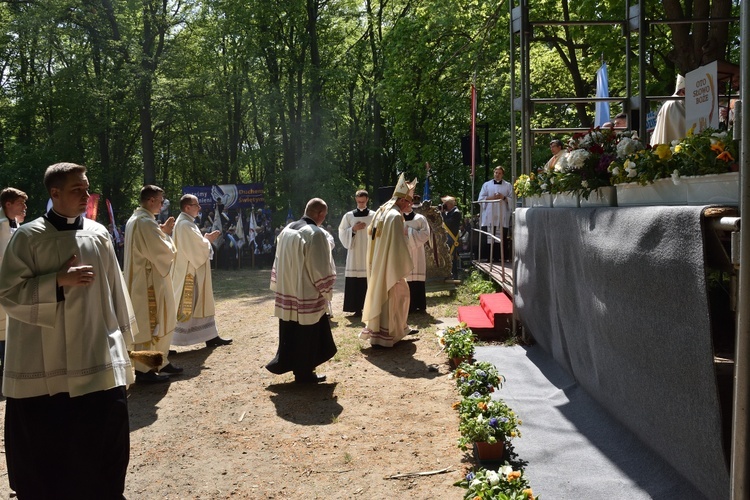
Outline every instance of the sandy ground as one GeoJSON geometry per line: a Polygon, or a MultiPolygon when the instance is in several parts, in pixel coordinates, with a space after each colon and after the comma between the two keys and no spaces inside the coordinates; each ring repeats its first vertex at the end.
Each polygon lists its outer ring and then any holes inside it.
{"type": "MultiPolygon", "coordinates": [[[[209,349],[199,345],[180,349],[170,361],[186,370],[169,384],[132,386],[129,391],[131,454],[125,494],[130,499],[304,498],[309,499],[357,498],[370,499],[460,499],[463,489],[452,486],[472,460],[456,447],[458,418],[450,406],[457,398],[444,353],[439,353],[434,334],[441,317],[456,317],[450,297],[428,298],[428,313],[409,317],[422,332],[390,349],[372,349],[356,336],[363,323],[342,313],[343,269],[339,268],[332,323],[339,354],[319,368],[329,379],[321,385],[294,385],[292,375],[275,376],[263,368],[276,352],[278,320],[273,315],[273,298],[268,288],[270,270],[214,271],[217,300],[217,320],[221,336],[234,338],[232,346],[209,349]],[[393,475],[447,469],[447,473],[391,479],[393,475]]],[[[0,461],[0,486],[6,499],[10,494],[4,459],[0,461]]]]}

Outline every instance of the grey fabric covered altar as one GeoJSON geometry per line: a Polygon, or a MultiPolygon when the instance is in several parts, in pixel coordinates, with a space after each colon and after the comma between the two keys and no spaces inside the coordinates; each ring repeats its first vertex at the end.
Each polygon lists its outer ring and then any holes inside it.
{"type": "Polygon", "coordinates": [[[538,343],[596,400],[709,498],[729,497],[729,474],[722,446],[720,408],[716,385],[705,278],[701,207],[628,207],[622,208],[560,209],[517,209],[514,229],[516,293],[515,304],[520,320],[538,343]]]}

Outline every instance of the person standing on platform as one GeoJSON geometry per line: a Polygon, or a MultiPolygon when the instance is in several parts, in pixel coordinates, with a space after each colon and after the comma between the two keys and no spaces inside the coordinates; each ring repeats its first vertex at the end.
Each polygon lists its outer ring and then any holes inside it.
{"type": "Polygon", "coordinates": [[[410,184],[406,182],[402,172],[392,197],[377,210],[368,229],[368,236],[371,240],[368,250],[367,268],[368,286],[362,318],[366,325],[359,335],[360,339],[369,340],[372,346],[391,347],[406,336],[418,332],[409,327],[407,321],[410,300],[409,289],[406,279],[414,267],[408,246],[402,212],[411,206],[416,180],[410,184]]]}
{"type": "Polygon", "coordinates": [[[164,198],[164,192],[159,186],[147,185],[141,189],[140,204],[128,221],[125,228],[124,271],[125,278],[135,312],[140,334],[136,338],[135,350],[150,350],[163,352],[163,362],[158,374],[143,363],[135,361],[136,382],[141,383],[167,382],[170,376],[182,373],[183,369],[172,365],[168,360],[169,349],[176,324],[176,311],[172,281],[172,273],[176,250],[170,236],[175,224],[175,218],[169,217],[160,225],[155,218],[160,211],[164,198]]]}
{"type": "Polygon", "coordinates": [[[555,167],[562,157],[566,155],[567,152],[563,145],[562,141],[558,139],[553,139],[549,145],[550,151],[552,152],[552,156],[545,165],[544,170],[550,172],[556,169],[555,167]]]}
{"type": "MultiPolygon", "coordinates": [[[[404,233],[407,238],[407,242],[414,266],[411,272],[406,278],[407,283],[410,291],[410,298],[409,313],[426,310],[426,290],[425,286],[426,278],[426,265],[425,244],[429,241],[430,235],[430,230],[429,223],[425,217],[413,210],[414,206],[410,203],[403,211],[405,229],[404,233]]],[[[416,194],[414,197],[416,202],[416,194]]]]}
{"type": "Polygon", "coordinates": [[[454,196],[446,196],[441,198],[443,204],[441,213],[444,227],[447,233],[447,243],[452,261],[452,276],[454,280],[458,278],[459,251],[460,245],[459,236],[462,219],[462,215],[457,206],[454,196]]]}
{"type": "Polygon", "coordinates": [[[355,316],[361,316],[367,289],[367,272],[366,265],[368,241],[366,228],[372,220],[374,212],[368,209],[369,193],[365,190],[358,190],[355,195],[357,209],[346,213],[341,220],[338,232],[341,243],[347,250],[345,273],[345,286],[343,312],[353,312],[355,316]]]}
{"type": "Polygon", "coordinates": [[[180,208],[181,212],[176,221],[174,229],[174,242],[177,252],[172,280],[177,310],[177,322],[172,340],[172,346],[186,346],[205,342],[207,347],[214,347],[232,344],[232,339],[224,339],[219,336],[215,320],[215,310],[210,263],[213,253],[212,242],[222,234],[218,230],[202,235],[195,221],[200,209],[198,197],[186,193],[180,200],[180,208]]]}
{"type": "MultiPolygon", "coordinates": [[[[27,207],[26,204],[28,197],[24,192],[12,187],[7,187],[0,192],[0,264],[1,264],[4,253],[12,235],[16,230],[25,217],[27,207]]],[[[5,313],[1,305],[0,308],[0,377],[4,366],[5,341],[6,323],[5,313]]]]}
{"type": "Polygon", "coordinates": [[[128,353],[137,326],[124,282],[107,229],[99,223],[83,217],[89,197],[89,184],[84,166],[68,163],[59,163],[49,167],[44,174],[44,184],[52,201],[52,207],[45,215],[18,228],[7,248],[0,269],[0,299],[8,315],[7,336],[7,362],[3,384],[5,403],[5,455],[10,486],[20,499],[123,498],[130,448],[126,385],[133,383],[133,372],[128,353]]]}
{"type": "Polygon", "coordinates": [[[613,124],[615,129],[626,129],[628,126],[628,115],[623,112],[616,115],[614,119],[613,124]]]}
{"type": "Polygon", "coordinates": [[[265,366],[273,374],[294,373],[296,383],[321,383],[327,376],[314,372],[317,366],[332,358],[337,351],[333,338],[327,311],[327,303],[331,300],[336,275],[331,256],[331,248],[325,230],[319,227],[327,216],[327,205],[323,199],[315,198],[308,201],[303,218],[286,226],[278,236],[274,263],[272,267],[270,289],[275,292],[275,306],[274,315],[279,318],[279,342],[277,352],[273,360],[265,366]]]}
{"type": "MultiPolygon", "coordinates": [[[[655,146],[659,144],[664,144],[671,145],[672,141],[677,140],[681,140],[686,137],[685,104],[684,99],[666,100],[659,110],[656,121],[656,124],[650,139],[650,145],[655,146]]],[[[685,96],[685,80],[682,75],[678,75],[676,81],[676,88],[673,97],[685,96]]]]}
{"type": "MultiPolygon", "coordinates": [[[[509,228],[512,205],[513,189],[511,184],[503,180],[504,170],[503,166],[496,166],[493,172],[494,176],[492,180],[488,181],[483,184],[478,197],[478,201],[486,203],[480,203],[481,218],[480,222],[481,230],[497,236],[500,234],[497,228],[502,228],[503,250],[506,260],[510,260],[510,232],[509,228]]],[[[483,242],[482,255],[490,259],[490,245],[489,238],[483,234],[483,242]]],[[[493,259],[500,262],[501,257],[499,247],[495,245],[493,259]]]]}

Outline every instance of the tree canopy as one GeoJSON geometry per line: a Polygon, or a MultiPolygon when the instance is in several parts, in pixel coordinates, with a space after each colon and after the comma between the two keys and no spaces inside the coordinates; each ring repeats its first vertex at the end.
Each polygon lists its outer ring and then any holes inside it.
{"type": "MultiPolygon", "coordinates": [[[[469,169],[462,164],[461,139],[470,128],[470,86],[478,89],[478,120],[488,133],[479,135],[490,162],[508,163],[510,155],[510,4],[481,0],[151,0],[115,2],[111,0],[8,0],[0,2],[0,65],[0,183],[27,191],[31,213],[41,213],[48,199],[41,182],[45,167],[60,160],[87,164],[92,190],[111,200],[121,219],[131,212],[143,183],[159,183],[175,199],[186,185],[264,182],[266,201],[282,222],[289,205],[297,215],[311,196],[327,199],[332,218],[352,207],[354,190],[393,185],[401,171],[424,182],[426,161],[431,164],[433,196],[451,194],[465,203],[471,199],[469,169]]],[[[610,65],[611,93],[625,89],[622,34],[619,26],[538,29],[539,44],[533,48],[531,81],[538,96],[594,96],[595,72],[603,58],[610,65]]],[[[671,90],[674,74],[717,58],[738,62],[738,23],[654,24],[648,56],[649,92],[671,90]]],[[[648,0],[645,4],[650,19],[726,18],[738,14],[739,0],[648,0]]],[[[530,18],[582,20],[625,16],[624,0],[571,3],[567,0],[534,1],[530,18]]],[[[534,112],[534,126],[588,126],[593,116],[593,106],[553,106],[534,112]]],[[[485,169],[476,170],[481,184],[485,169]]]]}

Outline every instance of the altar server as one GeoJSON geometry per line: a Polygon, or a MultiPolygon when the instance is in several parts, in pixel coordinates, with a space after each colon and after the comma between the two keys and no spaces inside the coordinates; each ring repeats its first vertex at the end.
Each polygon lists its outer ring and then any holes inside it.
{"type": "Polygon", "coordinates": [[[422,311],[426,311],[426,290],[425,286],[426,278],[426,265],[425,244],[430,240],[430,230],[429,223],[425,216],[418,213],[413,210],[413,205],[409,204],[405,208],[403,213],[404,217],[405,235],[414,266],[411,272],[406,278],[410,292],[410,299],[409,312],[422,311]]]}
{"type": "Polygon", "coordinates": [[[9,484],[19,498],[122,498],[129,456],[129,431],[126,386],[133,382],[133,373],[127,350],[138,328],[108,231],[103,225],[83,217],[89,197],[86,168],[72,163],[58,163],[45,170],[44,182],[52,202],[52,208],[43,216],[18,228],[7,248],[0,269],[0,299],[9,317],[7,329],[7,352],[3,391],[6,398],[5,447],[9,484]]]}
{"type": "Polygon", "coordinates": [[[368,209],[369,193],[364,189],[356,191],[355,198],[358,207],[343,216],[339,226],[339,238],[343,246],[348,250],[345,271],[345,284],[343,312],[353,312],[355,316],[361,316],[367,289],[367,275],[366,264],[368,240],[366,233],[366,229],[373,217],[374,212],[368,209]]]}

